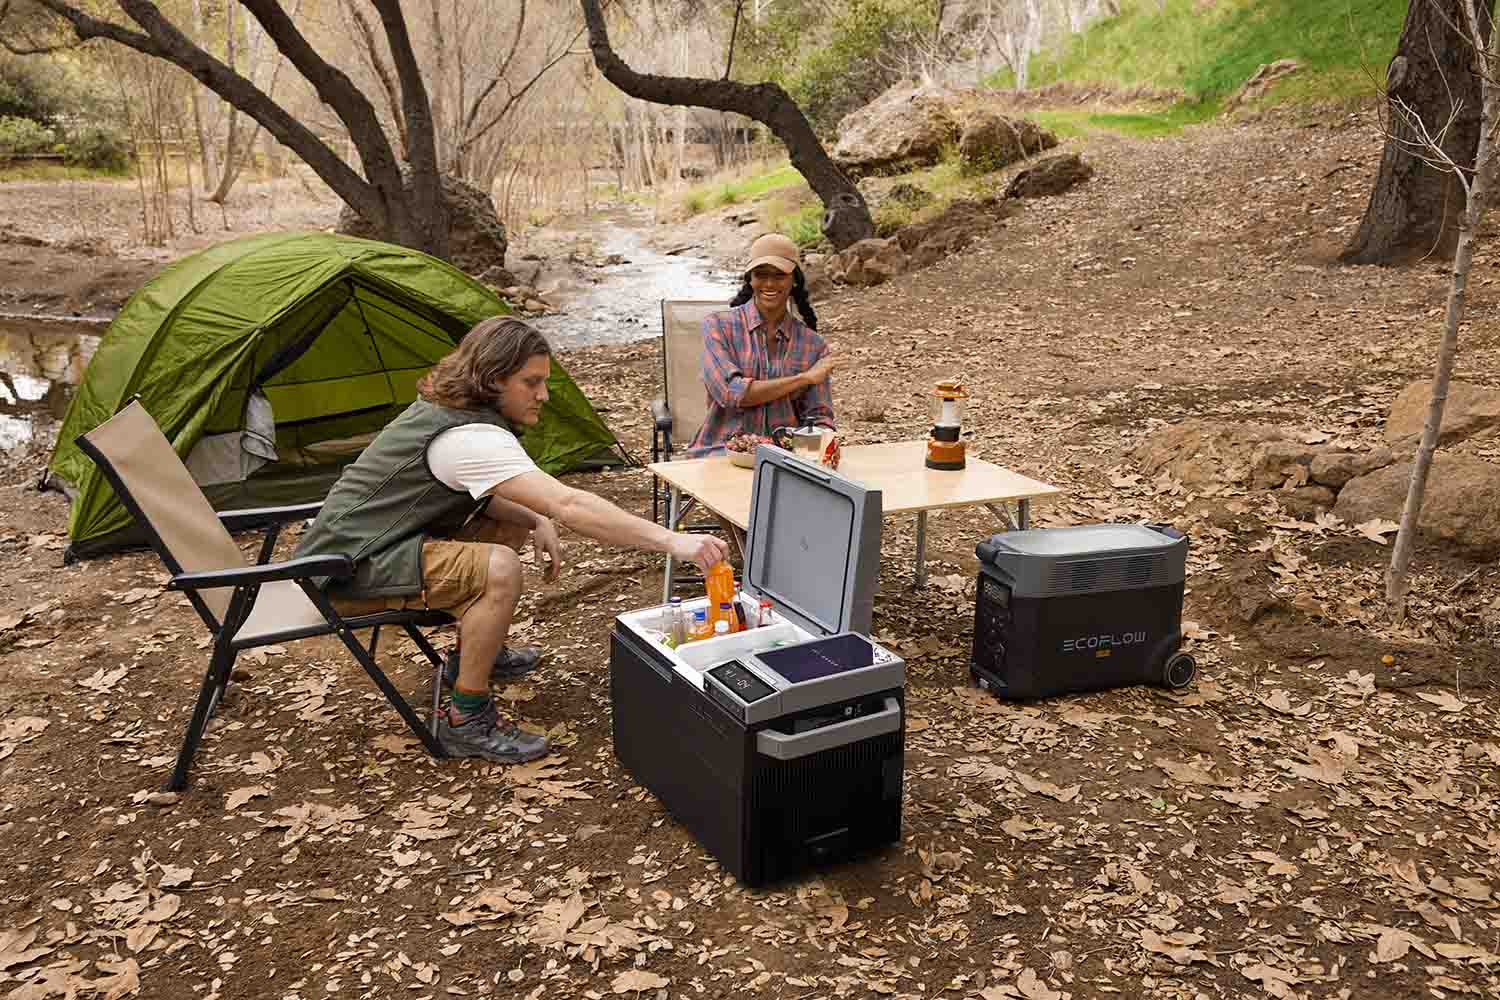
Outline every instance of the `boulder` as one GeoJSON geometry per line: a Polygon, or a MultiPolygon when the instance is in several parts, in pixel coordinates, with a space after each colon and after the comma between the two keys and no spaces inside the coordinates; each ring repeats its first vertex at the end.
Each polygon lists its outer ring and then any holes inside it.
{"type": "Polygon", "coordinates": [[[1266,441],[1255,448],[1250,457],[1250,485],[1259,489],[1296,488],[1310,481],[1310,464],[1322,451],[1315,446],[1310,446],[1289,438],[1266,441]]]}
{"type": "Polygon", "coordinates": [[[938,163],[944,145],[953,142],[958,137],[959,127],[949,107],[949,97],[942,90],[897,84],[864,107],[845,116],[838,126],[839,138],[832,155],[835,162],[853,178],[901,172],[938,163]]]}
{"type": "MultiPolygon", "coordinates": [[[[1450,382],[1440,436],[1440,444],[1447,445],[1473,436],[1478,433],[1500,425],[1500,389],[1455,380],[1450,382]]],[[[1424,426],[1431,389],[1430,382],[1424,380],[1406,385],[1394,400],[1384,430],[1386,440],[1393,443],[1419,440],[1424,426]]]]}
{"type": "Polygon", "coordinates": [[[1390,449],[1381,447],[1366,453],[1332,451],[1319,454],[1312,459],[1309,468],[1309,481],[1321,485],[1337,491],[1352,479],[1365,475],[1394,463],[1397,457],[1390,449]]]}
{"type": "Polygon", "coordinates": [[[992,111],[982,110],[971,115],[964,123],[959,140],[959,155],[964,172],[973,174],[994,171],[1056,146],[1058,142],[1056,135],[1025,118],[1006,117],[992,111]]]}
{"type": "MultiPolygon", "coordinates": [[[[481,190],[456,176],[442,175],[441,191],[449,210],[450,226],[449,263],[472,275],[485,273],[496,266],[503,270],[508,242],[504,225],[499,219],[491,197],[481,190]]],[[[370,223],[347,206],[341,211],[336,231],[346,235],[374,239],[382,238],[370,223]]],[[[403,169],[403,185],[410,190],[410,170],[403,169]]]]}
{"type": "MultiPolygon", "coordinates": [[[[1500,508],[1500,466],[1474,457],[1439,453],[1435,458],[1427,481],[1419,528],[1423,536],[1443,540],[1473,559],[1488,560],[1500,555],[1500,519],[1493,513],[1500,508]]],[[[1351,480],[1340,491],[1333,512],[1349,524],[1358,524],[1376,517],[1398,522],[1404,506],[1413,463],[1405,460],[1351,480]]]]}
{"type": "Polygon", "coordinates": [[[1250,477],[1252,459],[1257,449],[1269,442],[1290,441],[1290,433],[1283,428],[1261,423],[1219,422],[1196,417],[1159,429],[1136,447],[1132,455],[1144,471],[1153,477],[1165,472],[1192,489],[1213,485],[1245,483],[1250,477]]]}
{"type": "Polygon", "coordinates": [[[1063,193],[1093,176],[1094,169],[1076,153],[1067,153],[1045,158],[1018,173],[1011,181],[1006,190],[1005,197],[1019,199],[1052,196],[1063,193]]]}
{"type": "Polygon", "coordinates": [[[1310,519],[1334,506],[1336,499],[1335,491],[1323,486],[1311,484],[1295,488],[1277,495],[1283,506],[1297,516],[1310,519]]]}
{"type": "Polygon", "coordinates": [[[865,286],[877,285],[908,270],[909,261],[899,242],[894,238],[884,239],[872,238],[857,242],[839,255],[843,260],[843,279],[846,284],[865,286]]]}

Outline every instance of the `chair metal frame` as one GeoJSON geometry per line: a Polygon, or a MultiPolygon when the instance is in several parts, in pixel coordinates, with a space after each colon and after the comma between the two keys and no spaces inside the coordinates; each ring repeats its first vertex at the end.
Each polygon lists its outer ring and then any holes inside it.
{"type": "MultiPolygon", "coordinates": [[[[394,610],[343,618],[316,582],[316,578],[351,579],[355,564],[347,554],[312,556],[271,561],[278,535],[286,524],[316,516],[323,502],[277,507],[217,512],[218,520],[229,533],[266,526],[256,564],[187,573],[116,468],[115,462],[84,433],[75,443],[97,464],[133,518],[144,527],[152,547],[172,575],[167,588],[184,592],[212,634],[213,647],[192,716],[166,788],[178,791],[186,786],[194,756],[209,721],[226,693],[237,654],[246,649],[326,635],[336,635],[433,757],[446,757],[436,737],[444,661],[419,629],[452,624],[456,620],[446,612],[423,609],[394,610]],[[400,627],[433,665],[430,720],[426,727],[375,661],[381,626],[400,627]],[[263,584],[293,580],[324,619],[321,623],[265,632],[246,638],[236,636],[253,611],[263,584]],[[211,610],[201,591],[232,586],[233,592],[222,620],[211,610]],[[368,648],[353,633],[366,627],[372,630],[368,648]]],[[[135,398],[110,419],[114,421],[135,406],[160,435],[160,428],[135,398]]]]}

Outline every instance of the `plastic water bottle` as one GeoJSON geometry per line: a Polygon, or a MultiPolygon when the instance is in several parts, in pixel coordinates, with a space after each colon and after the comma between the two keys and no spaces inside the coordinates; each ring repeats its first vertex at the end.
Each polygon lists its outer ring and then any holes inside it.
{"type": "Polygon", "coordinates": [[[687,640],[686,635],[687,627],[682,606],[682,598],[673,596],[669,601],[669,634],[672,638],[674,646],[682,646],[687,640]]]}
{"type": "Polygon", "coordinates": [[[709,628],[706,607],[693,611],[693,620],[688,632],[687,641],[695,641],[709,638],[712,634],[709,628]]]}

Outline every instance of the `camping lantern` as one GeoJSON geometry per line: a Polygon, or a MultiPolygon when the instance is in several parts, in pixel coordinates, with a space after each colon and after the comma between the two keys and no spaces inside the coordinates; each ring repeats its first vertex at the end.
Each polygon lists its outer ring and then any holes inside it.
{"type": "Polygon", "coordinates": [[[929,468],[943,470],[962,470],[965,466],[965,445],[960,439],[963,406],[968,394],[963,385],[955,378],[938,381],[931,393],[938,402],[935,406],[937,412],[928,442],[925,465],[929,468]]]}

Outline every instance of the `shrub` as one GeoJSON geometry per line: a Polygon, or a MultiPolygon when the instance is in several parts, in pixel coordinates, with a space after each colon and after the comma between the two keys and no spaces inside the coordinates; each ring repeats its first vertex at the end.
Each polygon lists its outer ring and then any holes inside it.
{"type": "Polygon", "coordinates": [[[56,140],[52,130],[41,124],[28,118],[5,116],[0,118],[0,158],[47,152],[51,150],[56,140]]]}
{"type": "Polygon", "coordinates": [[[70,136],[66,144],[65,160],[69,165],[82,166],[109,172],[121,172],[129,165],[130,155],[124,138],[114,131],[98,126],[86,126],[70,136]]]}
{"type": "Polygon", "coordinates": [[[904,0],[852,0],[829,25],[830,35],[826,43],[810,50],[788,76],[787,89],[817,130],[830,134],[844,114],[863,106],[903,76],[898,67],[912,46],[912,39],[930,34],[934,10],[927,3],[904,0]]]}
{"type": "Polygon", "coordinates": [[[784,217],[780,220],[778,228],[801,247],[809,247],[822,239],[821,224],[823,213],[821,203],[814,202],[795,213],[784,217]]]}

